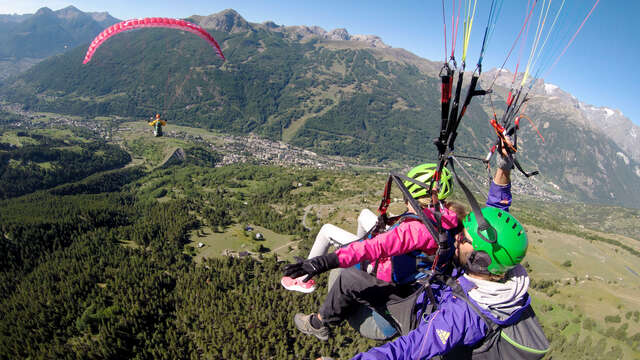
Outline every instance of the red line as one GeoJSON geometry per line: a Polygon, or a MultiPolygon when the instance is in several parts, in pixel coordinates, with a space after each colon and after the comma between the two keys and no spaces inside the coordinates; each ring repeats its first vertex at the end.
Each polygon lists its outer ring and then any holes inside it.
{"type": "MultiPolygon", "coordinates": [[[[463,0],[460,0],[460,2],[458,8],[458,13],[456,17],[455,23],[455,27],[454,32],[452,35],[454,38],[453,37],[452,57],[454,56],[455,45],[457,41],[457,37],[458,29],[460,15],[461,1],[463,0]]],[[[455,0],[453,0],[454,6],[455,4],[455,0]]],[[[454,13],[455,11],[455,5],[454,7],[454,13]]]]}
{"type": "MultiPolygon", "coordinates": [[[[513,85],[515,82],[517,73],[518,73],[519,64],[520,64],[524,47],[524,44],[527,42],[529,28],[527,24],[526,29],[525,36],[523,40],[523,42],[521,42],[520,51],[519,50],[518,60],[514,74],[514,75],[511,86],[513,87],[513,85]]],[[[529,8],[530,0],[528,0],[527,8],[529,8]]]]}
{"type": "Polygon", "coordinates": [[[446,25],[445,6],[445,2],[446,1],[442,0],[442,6],[443,22],[444,38],[445,56],[444,61],[447,62],[447,53],[448,55],[447,46],[447,39],[446,32],[447,30],[446,25]]]}
{"type": "MultiPolygon", "coordinates": [[[[525,20],[525,22],[520,30],[520,31],[509,52],[505,60],[500,69],[500,70],[503,69],[518,41],[523,31],[529,20],[534,8],[537,3],[537,0],[535,0],[527,17],[525,20]]],[[[499,71],[498,71],[490,87],[489,86],[490,90],[492,88],[500,73],[499,71]]]]}
{"type": "Polygon", "coordinates": [[[562,52],[558,57],[550,68],[544,73],[543,77],[551,71],[555,66],[559,60],[561,58],[572,43],[594,10],[598,4],[600,0],[596,0],[595,4],[582,22],[581,24],[569,42],[565,47],[562,52]]]}

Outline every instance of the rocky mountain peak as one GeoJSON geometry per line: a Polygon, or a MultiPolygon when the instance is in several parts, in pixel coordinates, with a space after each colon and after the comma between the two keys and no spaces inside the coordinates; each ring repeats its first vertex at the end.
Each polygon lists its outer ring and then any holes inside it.
{"type": "Polygon", "coordinates": [[[205,16],[201,16],[195,15],[191,17],[195,21],[204,28],[217,30],[229,33],[235,33],[253,30],[253,27],[238,13],[232,9],[227,9],[218,13],[205,16]]]}
{"type": "Polygon", "coordinates": [[[279,25],[272,21],[266,21],[262,23],[249,23],[238,13],[232,9],[228,9],[218,13],[207,16],[194,15],[189,18],[204,28],[216,30],[229,33],[236,33],[252,31],[258,28],[281,33],[287,38],[294,41],[306,41],[313,38],[318,38],[323,40],[344,41],[358,41],[365,42],[369,47],[384,48],[390,48],[390,46],[386,45],[379,36],[371,35],[350,35],[346,28],[338,28],[328,32],[321,27],[317,26],[295,25],[289,26],[279,25]]]}
{"type": "Polygon", "coordinates": [[[54,12],[58,18],[67,20],[71,20],[85,14],[85,13],[81,11],[72,5],[68,6],[68,7],[58,10],[54,12]]]}
{"type": "Polygon", "coordinates": [[[99,23],[103,26],[106,27],[120,21],[120,20],[117,19],[113,17],[107,12],[90,12],[92,13],[87,13],[93,20],[99,23]]]}
{"type": "Polygon", "coordinates": [[[381,48],[390,48],[392,47],[384,43],[380,37],[373,35],[365,35],[357,34],[352,36],[351,35],[351,40],[356,41],[366,42],[370,47],[381,48]]]}
{"type": "Polygon", "coordinates": [[[35,16],[40,16],[49,15],[55,13],[50,8],[46,7],[41,7],[43,8],[38,9],[34,15],[35,16]]]}
{"type": "Polygon", "coordinates": [[[312,26],[299,25],[295,26],[286,26],[279,29],[286,34],[289,38],[293,40],[304,41],[310,38],[315,37],[326,38],[327,32],[322,28],[318,26],[312,26]]]}
{"type": "MultiPolygon", "coordinates": [[[[620,155],[640,163],[640,127],[634,124],[619,110],[591,105],[581,101],[558,86],[547,82],[539,78],[529,92],[530,104],[530,110],[535,110],[541,112],[553,112],[567,114],[570,120],[582,126],[586,126],[601,133],[615,142],[627,154],[620,155]]],[[[513,73],[505,69],[492,69],[482,74],[482,85],[488,88],[495,78],[494,92],[503,96],[505,100],[513,80],[513,73]]],[[[522,78],[522,74],[518,74],[514,83],[514,88],[519,88],[522,78]]]]}
{"type": "Polygon", "coordinates": [[[347,30],[343,28],[339,28],[333,30],[328,33],[327,34],[327,38],[331,40],[350,40],[350,36],[347,30]]]}
{"type": "Polygon", "coordinates": [[[266,21],[262,23],[262,25],[269,29],[275,29],[280,27],[281,26],[272,21],[266,21]]]}

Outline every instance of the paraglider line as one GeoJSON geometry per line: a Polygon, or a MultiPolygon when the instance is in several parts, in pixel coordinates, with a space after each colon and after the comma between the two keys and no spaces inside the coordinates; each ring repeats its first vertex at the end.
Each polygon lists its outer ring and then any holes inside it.
{"type": "MultiPolygon", "coordinates": [[[[445,52],[444,61],[447,62],[447,56],[448,52],[447,47],[447,33],[446,35],[447,29],[446,23],[445,8],[445,2],[446,1],[442,0],[442,10],[443,20],[444,40],[444,48],[445,52]]],[[[453,23],[452,26],[453,28],[453,23]]]]}
{"type": "Polygon", "coordinates": [[[454,59],[455,59],[454,55],[457,39],[457,35],[459,27],[460,11],[461,6],[462,8],[461,1],[463,0],[460,0],[460,2],[458,5],[458,12],[455,18],[455,28],[453,25],[454,25],[455,5],[455,0],[453,0],[453,4],[452,23],[452,46],[451,59],[455,61],[454,59]]]}
{"type": "Polygon", "coordinates": [[[517,43],[518,43],[519,39],[527,24],[530,18],[534,8],[537,2],[537,0],[535,0],[528,14],[522,27],[511,48],[507,56],[496,75],[489,89],[493,89],[492,88],[496,81],[498,76],[499,76],[500,70],[504,69],[504,67],[517,43]]]}
{"type": "Polygon", "coordinates": [[[595,4],[593,6],[579,27],[570,40],[561,53],[550,68],[544,73],[543,77],[551,71],[555,66],[558,62],[560,58],[561,58],[572,43],[586,22],[587,21],[598,4],[600,0],[596,0],[595,4]]]}

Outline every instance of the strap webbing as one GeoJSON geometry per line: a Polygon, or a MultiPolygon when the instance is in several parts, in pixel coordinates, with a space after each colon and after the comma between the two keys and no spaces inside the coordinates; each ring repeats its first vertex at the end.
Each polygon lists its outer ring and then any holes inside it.
{"type": "Polygon", "coordinates": [[[476,220],[478,224],[477,234],[484,240],[490,243],[496,242],[494,240],[486,237],[482,232],[485,231],[494,231],[494,239],[496,238],[495,233],[495,229],[491,227],[482,214],[481,209],[477,201],[466,185],[461,180],[457,174],[455,170],[454,163],[450,162],[451,173],[453,173],[457,183],[459,184],[465,195],[470,205],[471,205],[472,211],[475,215],[476,220]]]}
{"type": "Polygon", "coordinates": [[[466,302],[474,311],[477,315],[481,317],[486,324],[489,332],[485,334],[485,338],[488,338],[500,329],[500,325],[491,320],[474,302],[469,299],[466,292],[462,288],[460,284],[452,277],[448,277],[445,284],[451,288],[454,295],[459,298],[466,302]]]}
{"type": "Polygon", "coordinates": [[[423,211],[421,211],[422,208],[416,200],[411,195],[408,190],[400,179],[402,179],[411,182],[427,189],[429,188],[427,185],[414,179],[407,177],[407,176],[391,173],[390,177],[399,188],[403,194],[405,199],[410,203],[413,208],[417,213],[417,215],[420,220],[427,228],[433,239],[439,242],[439,238],[438,232],[433,225],[426,216],[423,211]]]}

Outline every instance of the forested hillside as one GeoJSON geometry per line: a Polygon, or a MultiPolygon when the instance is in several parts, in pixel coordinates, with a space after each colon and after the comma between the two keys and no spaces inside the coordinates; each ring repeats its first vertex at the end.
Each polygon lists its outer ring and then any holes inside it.
{"type": "MultiPolygon", "coordinates": [[[[194,358],[253,359],[266,358],[289,359],[312,358],[326,354],[343,360],[380,343],[364,339],[346,324],[335,330],[333,338],[326,343],[298,333],[292,324],[293,313],[314,311],[324,296],[326,276],[321,276],[316,293],[304,295],[283,290],[280,285],[282,261],[307,252],[315,234],[325,220],[350,229],[360,208],[377,202],[385,177],[372,172],[329,171],[248,165],[236,165],[213,168],[208,165],[211,155],[196,149],[183,165],[146,170],[138,166],[95,174],[87,179],[0,202],[0,250],[4,255],[0,262],[0,358],[144,358],[189,359],[194,358]],[[249,255],[241,259],[207,251],[220,243],[230,250],[246,250],[249,255]],[[257,240],[241,230],[249,223],[272,238],[257,240]]],[[[637,280],[621,266],[638,262],[638,242],[618,238],[618,245],[607,241],[600,235],[584,239],[575,236],[574,226],[558,221],[550,225],[554,231],[570,231],[560,238],[584,249],[577,258],[557,249],[559,232],[550,233],[544,214],[541,218],[525,201],[513,209],[525,221],[533,243],[526,265],[532,274],[533,303],[553,344],[552,358],[583,359],[608,357],[632,359],[640,353],[640,328],[636,301],[638,292],[631,283],[637,280]],[[593,250],[602,254],[617,253],[617,265],[601,272],[592,267],[593,250]],[[599,299],[585,300],[577,294],[595,286],[606,291],[599,299]],[[612,309],[596,313],[591,306],[603,300],[612,309]],[[584,275],[583,266],[590,266],[589,274],[604,277],[602,281],[584,275]],[[618,283],[622,275],[629,284],[618,283]]]]}
{"type": "Polygon", "coordinates": [[[132,160],[129,154],[118,146],[101,141],[93,140],[89,141],[79,138],[73,140],[67,139],[60,139],[50,136],[27,131],[0,131],[0,199],[18,196],[40,189],[49,188],[59,184],[75,181],[100,171],[108,170],[124,166],[132,160]]]}

